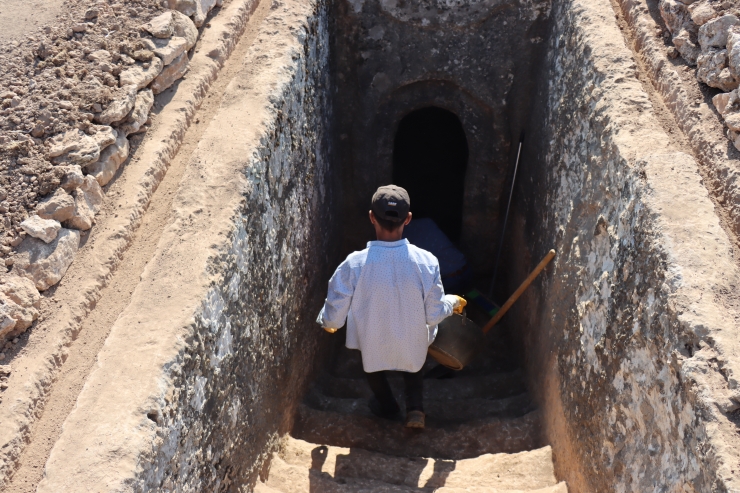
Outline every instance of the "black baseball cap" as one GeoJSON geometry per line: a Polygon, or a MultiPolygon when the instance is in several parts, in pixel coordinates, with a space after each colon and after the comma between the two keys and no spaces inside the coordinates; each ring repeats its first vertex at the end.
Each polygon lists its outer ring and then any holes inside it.
{"type": "Polygon", "coordinates": [[[408,215],[410,208],[410,201],[408,193],[405,189],[394,185],[380,186],[374,194],[372,198],[371,208],[376,217],[393,222],[401,222],[405,220],[408,215]]]}

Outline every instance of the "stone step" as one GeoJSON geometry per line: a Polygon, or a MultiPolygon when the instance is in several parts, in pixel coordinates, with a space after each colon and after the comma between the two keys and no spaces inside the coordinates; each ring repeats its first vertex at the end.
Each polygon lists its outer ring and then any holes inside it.
{"type": "Polygon", "coordinates": [[[484,486],[472,486],[412,487],[388,483],[373,479],[335,478],[328,473],[289,464],[278,457],[274,457],[270,467],[270,471],[266,483],[258,483],[255,489],[255,493],[273,493],[277,492],[288,493],[568,493],[565,483],[560,483],[542,488],[531,489],[513,489],[484,486]]]}
{"type": "Polygon", "coordinates": [[[286,436],[283,441],[279,457],[288,464],[330,475],[334,478],[371,479],[394,485],[416,488],[475,488],[522,490],[534,490],[556,485],[552,461],[552,452],[549,446],[514,454],[487,454],[474,458],[455,461],[439,459],[396,457],[356,448],[344,448],[316,444],[286,436]]]}
{"type": "Polygon", "coordinates": [[[260,481],[258,481],[255,486],[254,490],[254,493],[284,493],[281,491],[273,488],[260,481]]]}
{"type": "MultiPolygon", "coordinates": [[[[485,347],[481,352],[480,356],[476,358],[465,368],[456,374],[461,375],[479,375],[500,372],[512,371],[517,368],[517,359],[516,354],[512,352],[508,339],[502,334],[500,328],[495,327],[493,331],[486,336],[485,347]]],[[[342,378],[363,378],[361,351],[340,347],[330,373],[334,376],[342,378]]],[[[424,373],[438,364],[432,358],[428,357],[423,369],[424,373]]]]}
{"type": "Polygon", "coordinates": [[[273,458],[266,483],[259,483],[254,492],[263,493],[272,493],[276,492],[289,493],[424,493],[568,493],[564,483],[533,489],[513,489],[506,487],[496,487],[471,485],[456,487],[451,486],[431,487],[413,487],[396,484],[391,484],[375,479],[334,477],[329,473],[290,464],[277,457],[273,458]]]}
{"type": "MultiPolygon", "coordinates": [[[[424,380],[424,400],[500,399],[515,396],[527,391],[521,372],[515,371],[506,373],[499,373],[488,375],[462,376],[446,379],[430,379],[424,380]]],[[[349,398],[368,398],[372,396],[372,392],[364,378],[338,378],[325,373],[318,378],[315,386],[319,392],[328,397],[349,398]]],[[[399,394],[403,392],[403,378],[398,372],[390,372],[389,381],[395,393],[399,394]]]]}
{"type": "MultiPolygon", "coordinates": [[[[424,400],[424,408],[429,422],[448,423],[459,423],[489,417],[519,417],[536,409],[529,394],[524,393],[518,395],[501,399],[464,399],[464,406],[449,400],[429,399],[424,400]]],[[[354,414],[369,417],[373,416],[368,407],[368,398],[342,398],[325,396],[314,387],[305,396],[304,403],[315,409],[345,414],[354,414]]],[[[398,388],[397,402],[403,407],[403,395],[398,388]]]]}
{"type": "Polygon", "coordinates": [[[432,457],[457,460],[492,453],[515,453],[543,446],[539,412],[535,411],[516,418],[486,418],[465,423],[440,426],[431,423],[423,430],[412,430],[405,428],[401,422],[394,422],[378,418],[343,414],[318,410],[301,403],[298,408],[292,436],[311,442],[344,447],[357,447],[372,451],[407,457],[432,457]]]}

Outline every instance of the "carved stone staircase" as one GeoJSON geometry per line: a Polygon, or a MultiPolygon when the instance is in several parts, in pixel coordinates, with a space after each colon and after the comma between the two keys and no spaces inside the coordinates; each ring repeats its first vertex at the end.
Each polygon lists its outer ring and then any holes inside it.
{"type": "MultiPolygon", "coordinates": [[[[427,422],[424,431],[406,429],[401,421],[395,422],[374,417],[366,405],[372,393],[363,377],[359,352],[341,348],[333,369],[319,377],[300,404],[292,434],[284,438],[281,449],[272,459],[269,471],[263,481],[257,483],[255,493],[379,493],[402,492],[475,493],[567,493],[566,483],[558,483],[554,475],[551,448],[543,442],[539,413],[528,395],[520,372],[496,364],[495,353],[503,354],[506,350],[494,336],[488,338],[491,345],[489,357],[448,378],[425,380],[424,401],[427,422]]],[[[389,379],[403,409],[403,380],[397,374],[389,379]]]]}

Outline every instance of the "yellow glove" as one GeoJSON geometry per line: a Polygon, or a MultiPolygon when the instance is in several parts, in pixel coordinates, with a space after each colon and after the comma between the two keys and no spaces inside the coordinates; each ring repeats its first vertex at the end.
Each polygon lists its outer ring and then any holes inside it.
{"type": "Polygon", "coordinates": [[[457,303],[456,305],[453,309],[453,313],[458,314],[462,314],[463,308],[467,305],[467,301],[463,298],[459,296],[455,295],[454,295],[457,299],[457,303]]]}
{"type": "Polygon", "coordinates": [[[324,330],[328,332],[333,334],[334,333],[339,329],[337,328],[326,328],[325,326],[324,330]]]}

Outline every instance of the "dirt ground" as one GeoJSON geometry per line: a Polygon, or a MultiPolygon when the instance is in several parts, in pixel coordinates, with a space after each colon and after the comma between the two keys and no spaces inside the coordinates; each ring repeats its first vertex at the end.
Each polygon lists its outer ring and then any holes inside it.
{"type": "Polygon", "coordinates": [[[12,41],[18,42],[21,38],[37,29],[50,25],[62,11],[63,0],[1,0],[0,5],[0,41],[4,43],[12,42],[9,46],[13,46],[12,41]]]}

